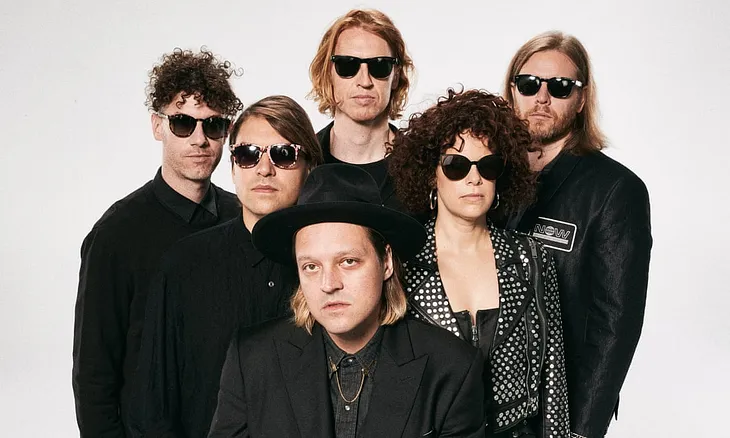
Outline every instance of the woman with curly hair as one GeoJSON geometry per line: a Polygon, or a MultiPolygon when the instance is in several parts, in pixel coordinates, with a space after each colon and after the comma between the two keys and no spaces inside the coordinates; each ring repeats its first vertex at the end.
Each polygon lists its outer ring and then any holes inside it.
{"type": "Polygon", "coordinates": [[[393,143],[389,169],[395,181],[397,194],[408,209],[416,215],[432,214],[427,224],[428,240],[421,252],[405,265],[410,316],[443,328],[480,349],[488,360],[484,380],[488,413],[487,437],[569,437],[568,409],[561,321],[555,268],[548,253],[530,236],[494,227],[487,215],[500,204],[502,213],[514,211],[533,200],[535,188],[528,164],[529,131],[502,98],[483,91],[471,90],[458,93],[451,89],[435,106],[410,118],[409,128],[398,133],[393,143]]]}

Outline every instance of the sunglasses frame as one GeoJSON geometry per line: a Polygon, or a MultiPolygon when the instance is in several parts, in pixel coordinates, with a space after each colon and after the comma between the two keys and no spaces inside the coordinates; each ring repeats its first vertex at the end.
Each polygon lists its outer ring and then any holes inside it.
{"type": "Polygon", "coordinates": [[[297,166],[299,157],[299,153],[303,146],[293,143],[276,143],[264,147],[253,143],[238,143],[240,144],[231,145],[230,150],[232,159],[237,166],[246,169],[254,168],[258,165],[263,155],[266,154],[273,166],[283,169],[291,169],[297,166]],[[286,146],[293,147],[295,151],[294,159],[291,165],[285,166],[278,164],[274,161],[271,155],[271,148],[278,146],[281,147],[286,146]],[[258,156],[254,164],[247,166],[241,165],[236,158],[235,154],[235,150],[240,147],[252,147],[253,145],[258,151],[258,156]]]}
{"type": "Polygon", "coordinates": [[[154,114],[161,118],[168,120],[168,125],[172,133],[179,138],[188,138],[194,133],[197,128],[197,124],[198,122],[202,123],[203,132],[207,139],[218,140],[227,136],[231,125],[231,118],[220,116],[212,116],[204,119],[196,118],[187,114],[179,113],[168,115],[155,110],[154,114]],[[180,135],[175,132],[172,125],[174,119],[185,117],[195,120],[196,125],[194,126],[192,131],[187,135],[180,135]],[[206,122],[210,124],[212,119],[220,119],[226,121],[226,126],[223,134],[218,137],[211,137],[206,131],[206,122]]]}
{"type": "Polygon", "coordinates": [[[475,161],[470,160],[465,156],[460,154],[446,153],[441,153],[439,160],[439,164],[442,168],[442,171],[447,178],[452,181],[460,181],[467,177],[471,171],[472,166],[476,166],[480,177],[489,181],[496,181],[503,175],[506,167],[506,162],[501,154],[494,154],[486,155],[475,161]],[[453,179],[450,177],[444,169],[449,165],[444,166],[444,160],[449,157],[458,157],[469,162],[469,166],[467,171],[462,177],[453,179]],[[499,158],[502,164],[502,168],[499,173],[495,178],[489,178],[483,175],[479,167],[479,163],[483,160],[493,160],[499,158]]]}
{"type": "Polygon", "coordinates": [[[561,99],[565,99],[569,98],[573,90],[573,86],[583,89],[583,84],[581,81],[559,76],[548,78],[544,78],[530,74],[520,74],[513,77],[513,83],[521,95],[529,97],[538,94],[542,86],[543,82],[547,84],[547,88],[550,95],[554,98],[561,99]],[[525,94],[518,85],[518,81],[525,78],[531,80],[537,83],[537,91],[532,94],[525,94]],[[562,87],[562,82],[567,81],[569,85],[565,86],[568,88],[568,94],[564,95],[556,95],[553,84],[558,84],[562,87]]]}
{"type": "Polygon", "coordinates": [[[367,66],[369,75],[376,79],[386,79],[392,74],[396,65],[400,65],[399,59],[395,57],[384,56],[368,58],[362,58],[346,55],[332,55],[330,59],[335,65],[335,69],[339,77],[347,79],[354,77],[358,74],[360,67],[364,62],[367,66]],[[344,61],[357,62],[358,67],[354,74],[348,76],[340,74],[337,64],[339,60],[344,61]],[[379,61],[386,61],[390,62],[390,69],[387,75],[383,76],[377,76],[372,73],[371,63],[377,62],[379,61]]]}

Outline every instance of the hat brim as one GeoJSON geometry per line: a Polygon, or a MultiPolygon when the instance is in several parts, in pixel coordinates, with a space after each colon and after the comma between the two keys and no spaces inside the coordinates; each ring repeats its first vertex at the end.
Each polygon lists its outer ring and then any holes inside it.
{"type": "Polygon", "coordinates": [[[297,231],[307,226],[320,223],[348,223],[368,227],[380,233],[402,261],[409,260],[421,250],[426,241],[426,230],[417,220],[406,214],[387,207],[368,203],[350,201],[352,202],[326,202],[298,205],[271,213],[259,220],[252,230],[252,240],[255,247],[269,259],[282,263],[292,263],[294,259],[293,248],[293,237],[297,231]]]}

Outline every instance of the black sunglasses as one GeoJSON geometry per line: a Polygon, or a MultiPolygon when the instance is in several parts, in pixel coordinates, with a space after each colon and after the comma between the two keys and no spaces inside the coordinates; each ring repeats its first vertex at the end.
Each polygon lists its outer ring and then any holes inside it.
{"type": "Polygon", "coordinates": [[[168,120],[170,129],[175,136],[183,138],[189,137],[195,131],[198,122],[202,122],[203,133],[210,139],[216,140],[226,136],[231,120],[227,118],[218,116],[214,116],[203,119],[197,119],[186,114],[179,114],[169,115],[159,112],[155,112],[158,116],[168,120]]]}
{"type": "Polygon", "coordinates": [[[258,145],[246,143],[230,146],[231,153],[235,163],[242,168],[251,168],[256,166],[259,162],[264,153],[267,153],[272,164],[277,167],[284,169],[289,169],[296,165],[301,146],[297,144],[274,144],[263,147],[258,145]]]}
{"type": "Polygon", "coordinates": [[[374,78],[379,79],[387,78],[391,74],[394,65],[399,64],[399,59],[392,57],[359,58],[352,56],[333,55],[330,60],[335,64],[335,69],[338,75],[343,78],[350,78],[356,76],[362,63],[367,64],[369,74],[374,78]]]}
{"type": "Polygon", "coordinates": [[[521,74],[514,77],[514,83],[521,94],[525,96],[533,96],[539,92],[542,82],[546,82],[548,91],[552,97],[561,99],[566,98],[571,94],[574,85],[580,89],[583,85],[581,81],[560,77],[555,77],[547,79],[528,74],[521,74]]]}
{"type": "Polygon", "coordinates": [[[447,178],[453,181],[457,181],[465,178],[470,172],[472,165],[476,165],[478,171],[482,178],[492,181],[497,180],[503,173],[505,166],[505,162],[500,154],[487,155],[476,161],[472,161],[463,155],[455,154],[442,154],[440,161],[441,167],[444,174],[447,178]]]}

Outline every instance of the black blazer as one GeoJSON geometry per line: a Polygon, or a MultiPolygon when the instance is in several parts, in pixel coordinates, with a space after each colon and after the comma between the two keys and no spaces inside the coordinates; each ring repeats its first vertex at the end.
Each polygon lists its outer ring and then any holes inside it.
{"type": "Polygon", "coordinates": [[[552,251],[557,268],[563,320],[571,423],[572,432],[585,437],[604,436],[613,412],[617,409],[619,392],[629,368],[642,328],[647,289],[650,254],[652,244],[648,191],[642,180],[627,168],[602,153],[594,153],[578,156],[563,152],[555,161],[550,171],[540,175],[537,202],[522,215],[513,217],[510,225],[537,238],[552,251]]]}
{"type": "MultiPolygon", "coordinates": [[[[312,335],[283,319],[251,329],[242,329],[233,340],[222,372],[217,411],[214,417],[209,437],[334,437],[333,413],[327,374],[326,355],[320,326],[315,324],[312,335]]],[[[403,320],[391,326],[385,326],[369,409],[363,427],[357,434],[361,437],[484,437],[483,381],[483,359],[476,349],[443,330],[420,322],[403,320]]]]}

